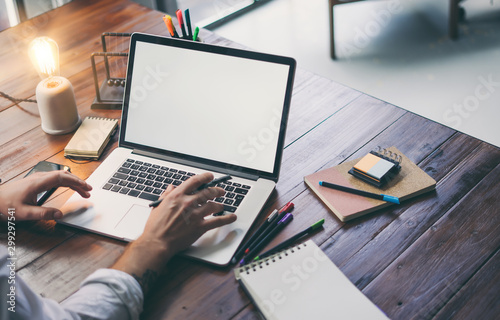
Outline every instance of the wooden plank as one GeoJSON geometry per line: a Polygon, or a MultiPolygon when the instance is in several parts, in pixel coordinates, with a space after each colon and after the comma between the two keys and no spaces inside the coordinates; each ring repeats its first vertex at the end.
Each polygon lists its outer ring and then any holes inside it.
{"type": "MultiPolygon", "coordinates": [[[[414,317],[429,318],[435,315],[443,306],[486,261],[490,256],[492,252],[497,251],[500,246],[500,234],[498,230],[500,223],[498,191],[500,187],[500,165],[497,165],[481,182],[435,223],[400,256],[366,287],[364,293],[392,318],[405,318],[414,317]]],[[[461,178],[465,180],[475,178],[476,174],[464,174],[461,178]]],[[[496,159],[498,164],[499,157],[497,153],[496,159]]]]}
{"type": "Polygon", "coordinates": [[[500,282],[500,251],[497,249],[496,253],[481,268],[460,290],[436,315],[433,319],[496,319],[500,313],[500,286],[498,285],[500,282]]]}

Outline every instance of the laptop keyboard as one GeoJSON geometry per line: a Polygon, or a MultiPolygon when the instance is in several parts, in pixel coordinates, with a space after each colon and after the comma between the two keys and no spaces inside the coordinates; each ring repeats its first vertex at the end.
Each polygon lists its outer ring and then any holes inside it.
{"type": "MultiPolygon", "coordinates": [[[[109,191],[153,201],[157,200],[166,188],[171,184],[177,187],[196,173],[189,172],[136,160],[131,159],[127,159],[102,188],[109,191]]],[[[226,194],[213,200],[224,205],[224,211],[231,212],[235,212],[237,208],[241,203],[252,186],[226,181],[216,185],[225,190],[226,194]]]]}

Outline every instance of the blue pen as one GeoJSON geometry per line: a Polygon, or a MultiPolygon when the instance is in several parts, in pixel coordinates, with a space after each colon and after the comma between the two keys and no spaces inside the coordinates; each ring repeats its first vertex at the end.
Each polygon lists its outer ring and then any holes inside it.
{"type": "Polygon", "coordinates": [[[323,181],[319,181],[319,185],[325,187],[346,192],[363,196],[384,201],[393,203],[400,204],[399,198],[396,197],[383,194],[377,194],[368,192],[361,190],[349,188],[347,187],[334,184],[323,181]]]}

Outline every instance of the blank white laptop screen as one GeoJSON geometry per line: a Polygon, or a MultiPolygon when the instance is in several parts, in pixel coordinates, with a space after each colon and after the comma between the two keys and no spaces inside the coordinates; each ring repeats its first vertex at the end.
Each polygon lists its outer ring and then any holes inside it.
{"type": "Polygon", "coordinates": [[[127,124],[124,140],[130,142],[257,170],[272,173],[275,165],[275,159],[289,69],[287,65],[204,52],[141,42],[137,42],[131,82],[127,124]],[[224,146],[214,149],[214,145],[224,146]]]}

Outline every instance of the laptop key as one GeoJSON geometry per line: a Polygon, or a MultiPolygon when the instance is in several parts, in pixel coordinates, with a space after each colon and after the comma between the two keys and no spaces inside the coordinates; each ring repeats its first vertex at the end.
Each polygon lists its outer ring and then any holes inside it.
{"type": "Polygon", "coordinates": [[[140,191],[144,190],[145,188],[145,186],[143,185],[138,185],[134,188],[140,191]]]}
{"type": "Polygon", "coordinates": [[[135,182],[137,179],[137,177],[133,176],[128,176],[130,177],[126,180],[133,182],[135,182]]]}
{"type": "Polygon", "coordinates": [[[159,189],[155,189],[153,192],[153,194],[159,195],[164,191],[160,189],[159,189]]]}
{"type": "Polygon", "coordinates": [[[153,201],[155,201],[159,199],[159,196],[157,195],[152,194],[144,192],[140,192],[142,193],[139,196],[139,198],[148,200],[153,201]]]}
{"type": "Polygon", "coordinates": [[[154,188],[161,188],[162,184],[163,183],[157,182],[156,181],[153,185],[154,188]]]}
{"type": "Polygon", "coordinates": [[[113,186],[113,184],[107,183],[103,186],[103,189],[108,190],[112,188],[113,186]]]}
{"type": "Polygon", "coordinates": [[[145,179],[143,178],[138,178],[136,181],[136,183],[141,184],[145,182],[145,179]]]}
{"type": "Polygon", "coordinates": [[[237,208],[232,206],[226,205],[224,205],[224,211],[230,212],[234,213],[235,212],[237,208]]]}
{"type": "Polygon", "coordinates": [[[238,194],[237,194],[235,198],[235,200],[243,200],[244,199],[244,195],[238,194]]]}
{"type": "Polygon", "coordinates": [[[132,163],[128,162],[126,162],[122,164],[122,167],[126,168],[130,168],[132,165],[132,163]]]}
{"type": "Polygon", "coordinates": [[[240,194],[245,195],[248,193],[248,189],[238,188],[237,188],[232,192],[240,194]]]}
{"type": "Polygon", "coordinates": [[[118,170],[119,173],[129,174],[131,170],[131,169],[120,167],[118,170]]]}
{"type": "Polygon", "coordinates": [[[149,173],[153,173],[152,174],[156,172],[156,169],[154,168],[150,168],[146,171],[149,173]]]}
{"type": "Polygon", "coordinates": [[[111,178],[108,182],[108,183],[115,184],[119,183],[120,180],[115,178],[111,178]]]}
{"type": "Polygon", "coordinates": [[[129,174],[133,176],[137,176],[141,173],[139,171],[135,170],[134,170],[129,174]]]}
{"type": "Polygon", "coordinates": [[[241,204],[242,200],[234,200],[236,201],[232,204],[237,207],[241,204]]]}
{"type": "Polygon", "coordinates": [[[129,183],[125,180],[121,180],[123,181],[120,181],[118,185],[123,186],[125,186],[129,183]]]}
{"type": "Polygon", "coordinates": [[[116,173],[112,176],[115,178],[122,179],[127,179],[128,177],[128,175],[120,173],[116,173]]]}
{"type": "Polygon", "coordinates": [[[118,192],[122,194],[127,194],[130,190],[131,189],[125,187],[123,188],[118,192]]]}
{"type": "Polygon", "coordinates": [[[140,191],[136,190],[132,190],[127,194],[130,196],[137,197],[140,193],[140,191]]]}
{"type": "Polygon", "coordinates": [[[174,180],[172,184],[175,186],[179,186],[182,182],[183,181],[176,180],[175,181],[174,180]]]}
{"type": "Polygon", "coordinates": [[[158,165],[152,165],[153,168],[158,169],[161,167],[158,165]]]}
{"type": "Polygon", "coordinates": [[[115,186],[110,189],[110,190],[114,192],[118,192],[121,188],[120,186],[116,185],[115,186]]]}
{"type": "Polygon", "coordinates": [[[250,189],[251,187],[248,185],[242,185],[242,188],[246,189],[250,189]]]}
{"type": "Polygon", "coordinates": [[[136,164],[133,164],[131,167],[131,169],[135,170],[139,169],[140,165],[136,164]]]}
{"type": "Polygon", "coordinates": [[[154,182],[150,180],[146,180],[144,184],[147,186],[151,186],[153,183],[154,182]]]}
{"type": "Polygon", "coordinates": [[[131,182],[130,181],[127,185],[128,188],[132,188],[132,189],[136,187],[138,185],[135,183],[131,182]]]}
{"type": "Polygon", "coordinates": [[[141,172],[139,175],[140,178],[146,178],[148,174],[144,172],[141,172]]]}
{"type": "Polygon", "coordinates": [[[130,162],[131,163],[136,162],[132,159],[127,159],[126,162],[130,162]]]}

